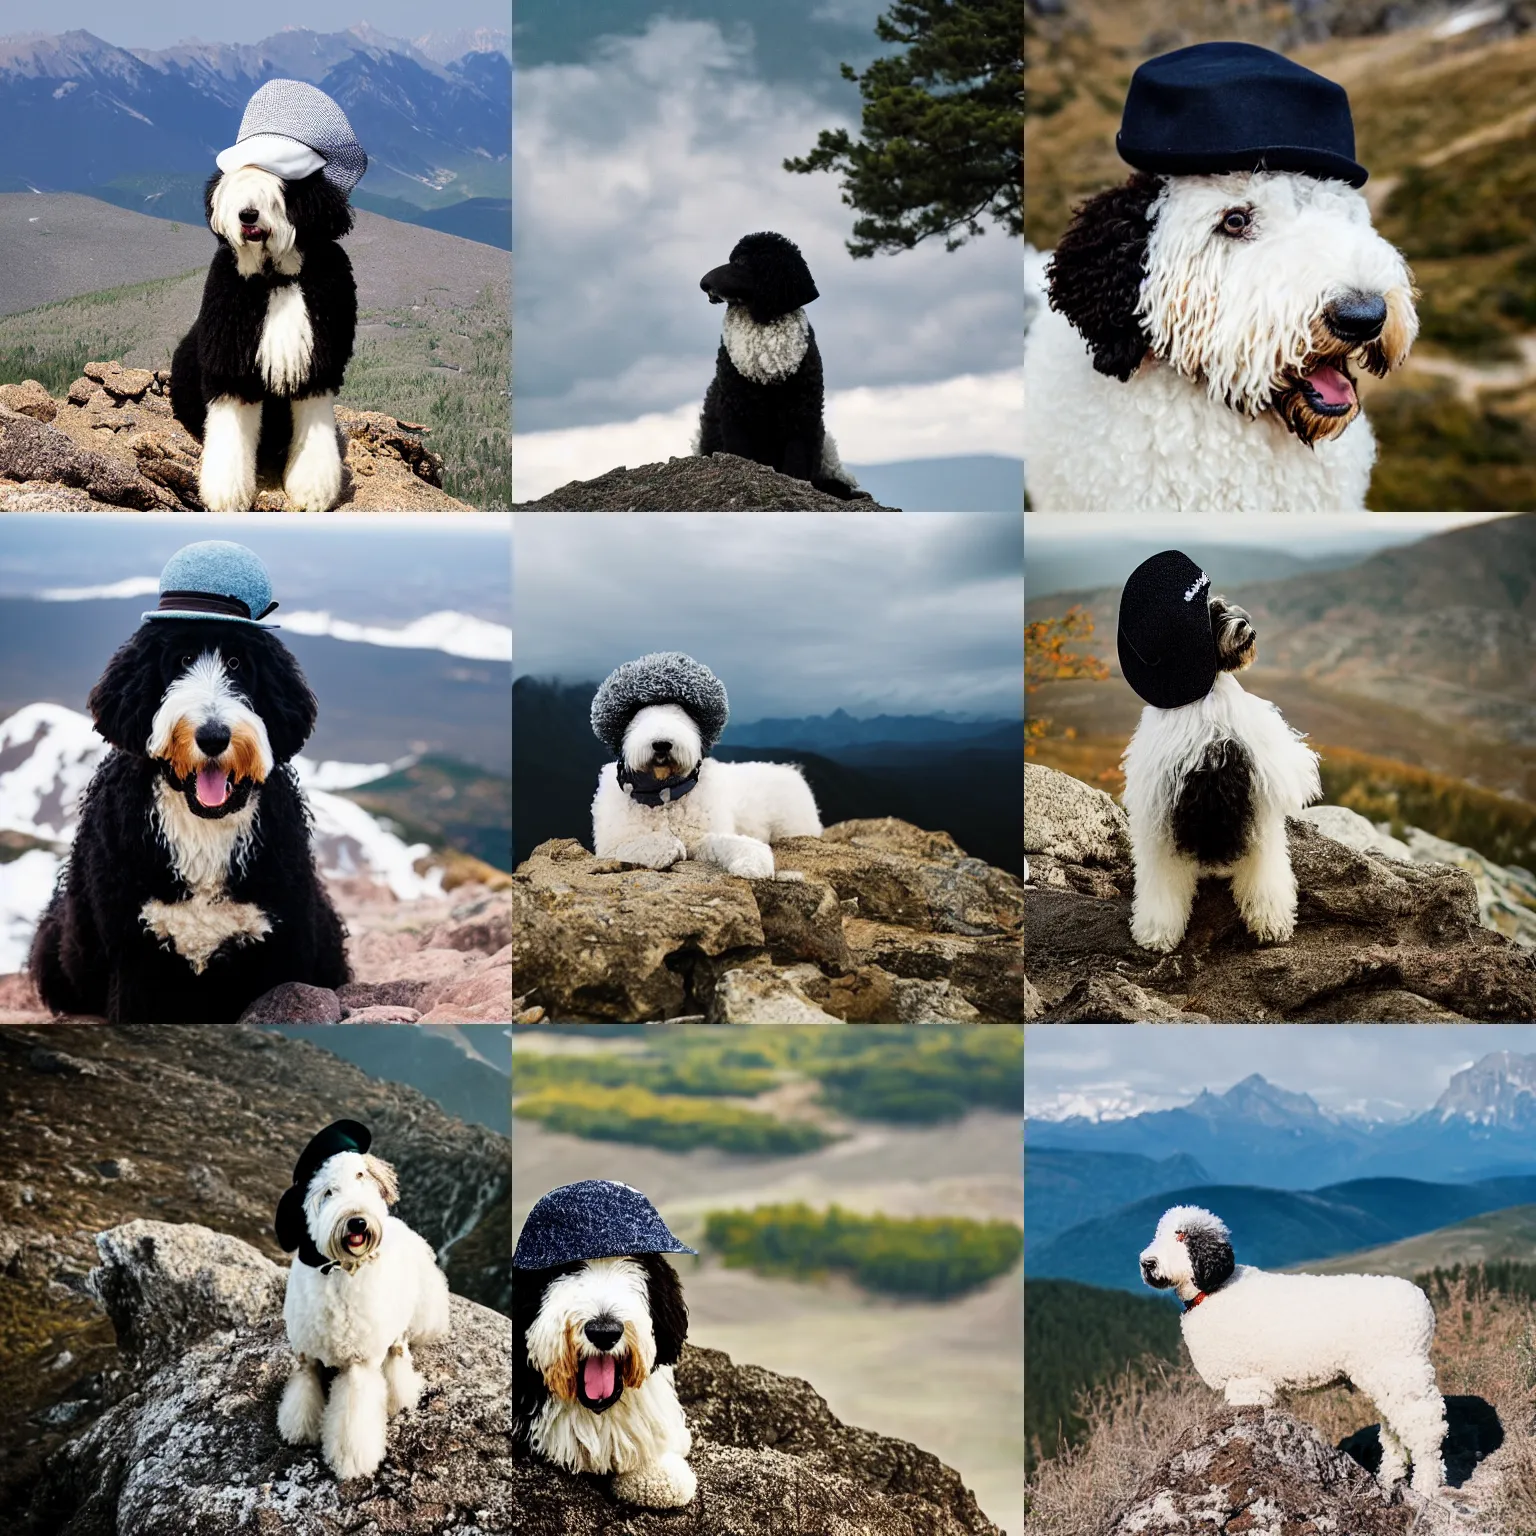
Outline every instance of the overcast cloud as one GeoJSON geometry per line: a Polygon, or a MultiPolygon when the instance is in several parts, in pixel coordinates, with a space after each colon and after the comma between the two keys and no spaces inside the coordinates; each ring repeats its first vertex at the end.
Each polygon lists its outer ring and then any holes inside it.
{"type": "Polygon", "coordinates": [[[555,516],[533,513],[517,518],[514,545],[515,673],[596,682],[622,661],[656,650],[682,650],[705,662],[726,681],[735,720],[823,714],[841,706],[856,715],[941,712],[1016,718],[1022,702],[1021,540],[1017,520],[987,515],[705,514],[555,516]]]}
{"type": "MultiPolygon", "coordinates": [[[[514,129],[517,284],[515,294],[515,423],[519,434],[629,420],[699,402],[712,372],[723,310],[707,303],[697,284],[704,272],[725,261],[739,236],[761,228],[781,231],[802,246],[822,297],[809,310],[825,362],[828,389],[931,383],[964,374],[990,374],[1018,368],[1021,354],[1021,248],[996,230],[950,255],[938,244],[855,263],[843,247],[853,222],[833,175],[792,176],[780,168],[784,157],[809,151],[822,127],[857,125],[858,96],[852,84],[844,88],[843,116],[794,82],[766,82],[755,70],[751,29],[724,31],[716,22],[653,17],[642,35],[599,39],[586,63],[547,64],[519,71],[514,129]]],[[[1022,431],[990,451],[1018,453],[1022,431]]],[[[906,457],[894,435],[886,458],[906,457]]]]}

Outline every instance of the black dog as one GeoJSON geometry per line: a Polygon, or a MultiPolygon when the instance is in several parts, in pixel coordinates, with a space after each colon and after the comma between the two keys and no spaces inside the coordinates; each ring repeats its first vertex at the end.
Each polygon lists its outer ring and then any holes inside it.
{"type": "Polygon", "coordinates": [[[212,620],[147,621],[114,655],[88,701],[98,731],[114,748],[98,766],[84,798],[74,847],[33,941],[28,968],[42,1000],[54,1013],[104,1015],[109,1022],[228,1022],[269,989],[286,981],[336,988],[348,979],[343,926],[320,884],[311,853],[309,816],[289,761],[307,740],[316,720],[316,702],[292,654],[267,630],[212,620]]]}
{"type": "Polygon", "coordinates": [[[712,302],[728,304],[715,375],[703,401],[698,452],[703,456],[723,451],[761,463],[841,499],[867,498],[839,462],[835,443],[823,423],[824,388],[821,355],[802,308],[819,296],[799,247],[781,234],[764,232],[747,235],[734,246],[728,263],[705,274],[699,285],[712,302]]]}
{"type": "Polygon", "coordinates": [[[320,170],[291,183],[252,165],[211,177],[204,192],[207,221],[220,242],[210,265],[197,320],[173,353],[170,397],[174,416],[204,445],[199,478],[200,499],[209,511],[247,511],[256,496],[258,474],[280,476],[293,509],[328,511],[341,495],[344,477],[333,406],[353,351],[357,310],[356,285],[348,257],[337,241],[354,226],[348,198],[320,170]]]}

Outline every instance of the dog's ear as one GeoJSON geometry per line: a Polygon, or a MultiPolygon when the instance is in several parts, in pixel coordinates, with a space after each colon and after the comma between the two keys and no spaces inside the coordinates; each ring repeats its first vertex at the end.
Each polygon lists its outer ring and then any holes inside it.
{"type": "Polygon", "coordinates": [[[749,312],[757,323],[766,324],[817,299],[819,294],[799,248],[785,236],[766,234],[746,237],[732,253],[732,265],[741,264],[750,272],[753,294],[748,303],[749,312]]]}
{"type": "Polygon", "coordinates": [[[138,756],[145,756],[152,723],[162,695],[157,657],[159,640],[153,625],[145,624],[115,652],[86,701],[98,733],[113,746],[138,756]]]}
{"type": "Polygon", "coordinates": [[[354,223],[354,215],[346,195],[327,180],[323,171],[316,171],[309,176],[286,183],[284,201],[288,219],[295,229],[299,248],[339,239],[351,231],[354,223]]]}
{"type": "Polygon", "coordinates": [[[1232,1276],[1235,1268],[1234,1251],[1229,1240],[1208,1227],[1201,1225],[1187,1229],[1184,1238],[1190,1261],[1192,1277],[1199,1290],[1207,1293],[1216,1290],[1232,1276]]]}
{"type": "Polygon", "coordinates": [[[205,222],[212,228],[214,196],[217,188],[223,177],[223,171],[215,171],[208,179],[205,185],[204,194],[205,222]]]}
{"type": "Polygon", "coordinates": [[[264,720],[276,763],[286,763],[300,751],[314,729],[318,710],[318,704],[296,659],[274,636],[262,631],[254,643],[259,660],[259,678],[253,702],[264,720]]]}
{"type": "Polygon", "coordinates": [[[688,1315],[680,1280],[664,1256],[657,1254],[637,1255],[647,1275],[648,1302],[658,1366],[676,1364],[680,1358],[688,1329],[688,1315]]]}
{"type": "Polygon", "coordinates": [[[391,1207],[398,1201],[399,1191],[396,1173],[392,1165],[370,1154],[366,1154],[363,1159],[366,1171],[378,1186],[386,1205],[391,1207]]]}
{"type": "Polygon", "coordinates": [[[298,1249],[305,1234],[306,1226],[303,1209],[304,1192],[298,1185],[288,1187],[280,1199],[276,1212],[274,1224],[275,1235],[284,1252],[292,1252],[298,1249]]]}
{"type": "Polygon", "coordinates": [[[1089,344],[1095,370],[1124,382],[1137,370],[1151,343],[1136,313],[1145,270],[1151,223],[1147,212],[1162,190],[1160,179],[1140,172],[1123,185],[1090,198],[1078,207],[1046,270],[1050,306],[1065,317],[1089,344]]]}

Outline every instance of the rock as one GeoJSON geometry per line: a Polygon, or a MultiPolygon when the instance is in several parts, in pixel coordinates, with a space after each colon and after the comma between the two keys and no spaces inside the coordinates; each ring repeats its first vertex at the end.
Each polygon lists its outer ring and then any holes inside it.
{"type": "Polygon", "coordinates": [[[248,1006],[238,1022],[248,1025],[332,1024],[342,1021],[343,1007],[337,993],[330,989],[302,983],[288,982],[271,989],[248,1006]]]}
{"type": "MultiPolygon", "coordinates": [[[[1300,818],[1287,825],[1291,857],[1300,892],[1297,931],[1290,943],[1260,946],[1243,927],[1226,880],[1203,880],[1183,943],[1166,957],[1142,949],[1130,938],[1129,921],[1134,882],[1128,850],[1107,863],[1089,865],[1042,853],[1031,860],[1031,883],[1025,889],[1025,966],[1050,1019],[1202,1018],[1228,1022],[1529,1020],[1536,1017],[1536,955],[1479,924],[1476,890],[1469,874],[1440,863],[1405,862],[1344,845],[1300,818]]],[[[1071,803],[1077,792],[1037,777],[1054,771],[1036,767],[1030,779],[1055,801],[1071,803]]]]}
{"type": "Polygon", "coordinates": [[[867,499],[843,500],[815,489],[812,485],[735,455],[719,453],[709,456],[678,457],[633,469],[621,466],[589,481],[572,481],[534,501],[514,505],[514,510],[550,509],[576,511],[748,511],[759,510],[896,511],[867,499]]]}
{"type": "Polygon", "coordinates": [[[431,996],[431,1006],[422,1013],[421,1022],[426,1024],[487,1022],[500,1023],[510,1020],[512,992],[511,954],[510,945],[504,955],[484,964],[472,975],[447,984],[431,996]]]}
{"type": "Polygon", "coordinates": [[[426,947],[443,948],[487,954],[493,954],[511,943],[511,913],[507,903],[493,893],[483,893],[474,900],[454,908],[448,921],[438,926],[428,938],[426,947]]]}
{"type": "Polygon", "coordinates": [[[168,505],[168,494],[151,486],[114,458],[77,446],[67,434],[30,416],[24,416],[6,407],[0,407],[0,479],[18,482],[38,482],[83,490],[95,501],[142,511],[168,505]]]}
{"type": "Polygon", "coordinates": [[[391,1007],[417,1011],[434,985],[431,981],[399,978],[387,981],[354,981],[341,986],[336,995],[351,1018],[352,1012],[378,1007],[391,1007]]]}
{"type": "Polygon", "coordinates": [[[1407,862],[1413,857],[1407,843],[1381,831],[1365,817],[1347,807],[1332,805],[1319,805],[1303,808],[1300,817],[1334,840],[1362,852],[1375,853],[1387,858],[1407,862]]]}
{"type": "Polygon", "coordinates": [[[344,1021],[350,1024],[378,1024],[411,1023],[419,1022],[422,1016],[417,1010],[391,1005],[375,1005],[354,1011],[349,1010],[344,1013],[344,1021]]]}
{"type": "Polygon", "coordinates": [[[774,849],[778,870],[805,878],[747,881],[690,860],[660,872],[595,858],[573,839],[553,840],[537,847],[513,875],[513,946],[519,1014],[538,1008],[549,1022],[656,1021],[697,1014],[722,1020],[727,1012],[765,1023],[764,1009],[786,1014],[772,1022],[796,1022],[808,1008],[852,1022],[913,1022],[920,1017],[1018,1023],[1024,1016],[1022,951],[1023,891],[1019,878],[968,856],[946,835],[888,819],[835,824],[819,838],[790,839],[774,849]],[[736,973],[727,996],[715,1005],[712,995],[726,975],[736,973]]]}
{"type": "Polygon", "coordinates": [[[113,1326],[125,1365],[136,1375],[148,1375],[213,1335],[253,1323],[281,1310],[287,1271],[239,1239],[196,1225],[137,1220],[99,1234],[95,1241],[102,1265],[87,1276],[87,1289],[101,1304],[113,1326]]]}
{"type": "Polygon", "coordinates": [[[1348,1536],[1405,1536],[1416,1520],[1408,1495],[1387,1493],[1353,1458],[1329,1445],[1314,1428],[1277,1409],[1221,1409],[1213,1426],[1187,1432],[1110,1526],[1106,1536],[1169,1536],[1204,1529],[1309,1536],[1348,1532],[1348,1536]]]}
{"type": "Polygon", "coordinates": [[[1130,854],[1128,815],[1107,793],[1065,774],[1026,761],[1024,785],[1024,853],[1031,856],[1042,854],[1074,864],[1114,865],[1130,854]]]}
{"type": "Polygon", "coordinates": [[[1476,890],[1480,923],[1523,945],[1536,948],[1536,874],[1517,866],[1500,866],[1472,849],[1438,838],[1418,828],[1406,828],[1406,846],[1414,862],[1450,864],[1471,876],[1476,890]]]}
{"type": "Polygon", "coordinates": [[[844,1021],[826,1013],[809,999],[790,974],[765,968],[743,968],[727,971],[715,982],[706,1022],[730,1024],[837,1024],[844,1021]]]}
{"type": "Polygon", "coordinates": [[[89,362],[84,365],[85,376],[101,385],[105,391],[116,399],[137,401],[142,398],[155,382],[156,374],[151,370],[140,368],[126,368],[116,361],[103,362],[89,362]]]}
{"type": "Polygon", "coordinates": [[[58,408],[42,384],[35,380],[27,380],[17,384],[0,385],[0,403],[19,414],[28,416],[43,423],[52,422],[57,414],[58,408]]]}
{"type": "Polygon", "coordinates": [[[614,1506],[604,1480],[572,1476],[528,1458],[513,1461],[513,1496],[517,1536],[665,1536],[685,1530],[727,1536],[1002,1536],[954,1471],[913,1445],[839,1423],[809,1383],[736,1363],[720,1351],[686,1346],[676,1372],[678,1394],[695,1436],[690,1463],[700,1484],[694,1504],[682,1512],[661,1512],[614,1506]]]}

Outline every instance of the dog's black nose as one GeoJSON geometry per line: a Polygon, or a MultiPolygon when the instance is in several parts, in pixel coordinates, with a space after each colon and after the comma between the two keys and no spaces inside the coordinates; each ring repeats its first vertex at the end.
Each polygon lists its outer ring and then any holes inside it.
{"type": "Polygon", "coordinates": [[[609,1350],[623,1337],[623,1327],[610,1319],[600,1318],[587,1323],[584,1328],[585,1335],[594,1346],[602,1350],[609,1350]]]}
{"type": "Polygon", "coordinates": [[[652,743],[653,749],[653,753],[657,755],[664,755],[670,751],[672,744],[671,740],[657,740],[652,743]]]}
{"type": "Polygon", "coordinates": [[[197,728],[194,739],[200,751],[210,758],[218,756],[227,748],[231,740],[231,732],[227,726],[218,722],[207,722],[197,728]]]}
{"type": "Polygon", "coordinates": [[[257,222],[258,218],[258,210],[253,207],[249,207],[240,210],[239,216],[242,223],[247,224],[253,224],[257,222]]]}
{"type": "Polygon", "coordinates": [[[1143,1258],[1140,1262],[1141,1270],[1144,1276],[1151,1276],[1155,1269],[1155,1260],[1148,1258],[1143,1258]]]}
{"type": "Polygon", "coordinates": [[[346,1226],[347,1235],[362,1235],[366,1234],[368,1226],[367,1220],[358,1215],[348,1219],[346,1226]]]}
{"type": "Polygon", "coordinates": [[[1325,306],[1324,316],[1329,329],[1341,340],[1358,344],[1371,341],[1380,335],[1387,317],[1387,306],[1384,297],[1375,294],[1351,293],[1325,306]]]}

